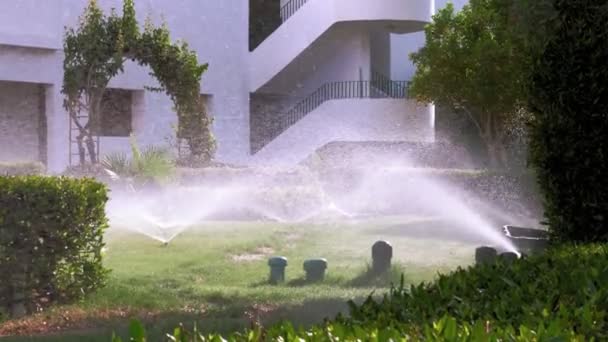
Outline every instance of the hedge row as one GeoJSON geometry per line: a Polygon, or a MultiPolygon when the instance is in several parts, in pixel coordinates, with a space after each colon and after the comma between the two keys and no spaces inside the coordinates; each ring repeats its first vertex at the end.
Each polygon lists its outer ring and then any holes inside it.
{"type": "MultiPolygon", "coordinates": [[[[166,335],[166,341],[179,342],[205,342],[209,341],[228,342],[287,341],[310,342],[361,341],[372,341],[379,342],[390,341],[417,342],[421,341],[438,342],[472,342],[485,341],[489,342],[510,341],[516,342],[545,341],[586,341],[585,337],[557,321],[549,321],[532,329],[524,326],[518,328],[510,327],[494,327],[489,322],[479,321],[474,324],[460,323],[454,318],[447,316],[438,321],[417,327],[401,324],[397,325],[381,326],[373,324],[360,325],[331,322],[308,329],[296,329],[289,323],[284,323],[267,330],[259,328],[225,336],[214,334],[204,335],[195,328],[187,329],[182,326],[178,327],[171,333],[166,335]]],[[[140,323],[133,321],[130,327],[130,337],[127,341],[138,342],[143,342],[147,341],[145,329],[140,323]]],[[[113,335],[111,342],[123,342],[122,338],[113,335]]]]}
{"type": "Polygon", "coordinates": [[[557,12],[554,20],[556,28],[555,34],[548,40],[543,53],[534,70],[531,91],[531,104],[535,113],[531,128],[531,160],[538,171],[538,179],[545,201],[546,217],[553,240],[588,242],[608,241],[608,153],[608,88],[605,83],[608,78],[608,25],[608,7],[605,0],[552,0],[557,12]]]}
{"type": "Polygon", "coordinates": [[[414,286],[408,289],[402,286],[394,289],[379,302],[370,298],[361,305],[351,304],[351,317],[344,321],[359,324],[373,323],[382,326],[406,323],[418,325],[437,320],[446,315],[452,316],[461,323],[473,324],[478,321],[496,322],[499,326],[519,326],[536,327],[552,322],[564,328],[568,328],[587,339],[608,340],[608,260],[608,247],[603,245],[588,246],[562,247],[550,250],[546,254],[518,261],[512,264],[506,263],[476,266],[466,270],[462,269],[448,275],[442,275],[433,283],[414,286]]]}
{"type": "MultiPolygon", "coordinates": [[[[200,334],[196,330],[179,327],[167,339],[173,341],[397,341],[600,341],[608,340],[608,246],[583,246],[555,247],[543,255],[518,260],[512,263],[501,262],[491,265],[481,265],[459,270],[449,275],[442,275],[434,282],[405,288],[403,284],[392,289],[384,298],[378,301],[371,296],[361,305],[350,303],[351,312],[349,317],[340,316],[335,319],[308,329],[294,329],[290,323],[279,324],[268,329],[258,328],[226,336],[200,334]]],[[[132,341],[143,341],[145,333],[141,324],[132,321],[131,332],[132,341]]],[[[114,342],[121,340],[115,337],[114,342]]]]}
{"type": "Polygon", "coordinates": [[[108,198],[105,186],[93,180],[35,176],[0,176],[0,307],[16,316],[35,310],[37,306],[59,301],[72,300],[90,292],[102,285],[107,271],[102,267],[101,254],[103,246],[103,232],[107,225],[105,206],[108,198]]]}

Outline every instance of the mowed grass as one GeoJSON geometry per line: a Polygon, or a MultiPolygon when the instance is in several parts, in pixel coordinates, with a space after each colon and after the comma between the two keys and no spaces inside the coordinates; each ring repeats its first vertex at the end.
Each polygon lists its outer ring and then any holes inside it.
{"type": "Polygon", "coordinates": [[[433,232],[435,227],[445,226],[442,222],[417,218],[398,217],[354,222],[342,222],[318,224],[284,224],[263,222],[215,222],[195,227],[183,233],[166,246],[143,235],[124,230],[110,229],[106,237],[107,244],[105,263],[112,270],[107,286],[78,304],[53,309],[18,322],[5,322],[0,334],[15,334],[21,337],[8,337],[6,341],[108,341],[113,331],[123,333],[130,318],[135,317],[145,322],[152,336],[160,338],[176,324],[197,322],[203,330],[225,332],[242,329],[259,320],[267,325],[286,318],[300,325],[314,324],[346,310],[346,300],[363,300],[373,292],[379,294],[386,292],[392,282],[399,282],[402,274],[407,283],[431,281],[438,272],[448,272],[456,267],[470,264],[473,259],[475,245],[455,238],[451,233],[445,240],[433,232]],[[371,245],[379,239],[389,240],[394,248],[394,266],[391,274],[381,279],[367,277],[366,271],[371,260],[371,245]],[[325,282],[318,284],[305,284],[302,264],[305,259],[325,257],[329,265],[325,282]],[[286,284],[272,286],[267,284],[268,274],[267,258],[275,255],[286,256],[289,261],[286,284]],[[421,235],[421,227],[430,232],[421,235]],[[42,334],[46,336],[23,337],[42,334]]]}

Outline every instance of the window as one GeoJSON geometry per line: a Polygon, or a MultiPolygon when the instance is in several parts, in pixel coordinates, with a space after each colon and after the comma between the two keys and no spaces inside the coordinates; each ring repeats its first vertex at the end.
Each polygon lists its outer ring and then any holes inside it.
{"type": "Polygon", "coordinates": [[[130,135],[132,131],[132,93],[130,90],[116,89],[107,89],[104,94],[101,104],[100,125],[100,136],[117,137],[126,137],[130,135]]]}

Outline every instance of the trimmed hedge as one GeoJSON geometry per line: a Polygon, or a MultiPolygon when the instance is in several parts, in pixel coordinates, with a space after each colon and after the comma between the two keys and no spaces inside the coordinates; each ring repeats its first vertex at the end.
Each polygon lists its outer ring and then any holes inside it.
{"type": "Polygon", "coordinates": [[[595,246],[562,247],[549,250],[546,254],[514,262],[475,266],[466,270],[462,269],[448,275],[442,275],[432,284],[423,284],[406,289],[403,285],[394,289],[379,302],[371,298],[361,305],[350,303],[351,317],[342,321],[357,324],[376,324],[380,326],[391,326],[397,324],[409,324],[420,326],[448,315],[455,318],[459,323],[472,324],[481,321],[487,321],[499,327],[531,327],[548,326],[550,322],[588,339],[608,340],[608,264],[608,246],[595,246]]]}
{"type": "Polygon", "coordinates": [[[15,307],[26,308],[31,312],[39,306],[58,301],[68,301],[81,297],[103,285],[107,272],[102,265],[103,232],[107,226],[105,207],[108,198],[105,186],[91,179],[80,179],[34,176],[0,176],[0,305],[17,315],[15,307]]]}
{"type": "Polygon", "coordinates": [[[22,175],[42,175],[45,171],[45,167],[43,163],[37,162],[26,162],[4,163],[0,162],[0,176],[13,175],[13,176],[22,175]]]}
{"type": "MultiPolygon", "coordinates": [[[[196,327],[187,330],[184,326],[177,327],[172,334],[166,334],[166,341],[189,342],[223,341],[230,342],[287,341],[320,341],[324,342],[341,341],[404,341],[416,342],[420,341],[453,342],[502,341],[585,341],[584,337],[557,321],[548,322],[532,329],[524,326],[518,328],[510,327],[494,327],[487,322],[479,321],[472,325],[465,323],[459,324],[456,319],[447,316],[442,319],[431,324],[425,324],[419,327],[409,326],[402,324],[396,325],[382,326],[371,324],[361,325],[345,324],[332,322],[307,329],[297,329],[287,322],[276,326],[268,330],[260,328],[232,334],[226,337],[216,334],[205,335],[199,332],[196,327]]],[[[130,337],[127,341],[142,342],[147,341],[145,329],[139,322],[133,321],[129,327],[130,337]]],[[[111,342],[123,342],[122,338],[113,335],[111,342]]]]}
{"type": "Polygon", "coordinates": [[[548,42],[542,55],[533,72],[531,92],[531,107],[535,110],[531,130],[531,160],[538,170],[538,180],[545,199],[545,215],[553,240],[587,242],[608,241],[608,85],[608,38],[608,7],[605,0],[551,0],[557,11],[555,33],[548,42]]]}

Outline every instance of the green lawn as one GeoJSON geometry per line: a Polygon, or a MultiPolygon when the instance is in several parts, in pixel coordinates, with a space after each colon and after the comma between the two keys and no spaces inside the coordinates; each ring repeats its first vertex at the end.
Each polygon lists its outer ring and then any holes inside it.
{"type": "Polygon", "coordinates": [[[269,323],[284,319],[291,319],[297,324],[313,324],[344,310],[347,299],[362,299],[374,291],[381,294],[386,291],[391,281],[398,281],[402,273],[407,282],[415,283],[432,279],[437,272],[443,272],[472,263],[475,245],[457,240],[453,234],[446,234],[446,223],[412,218],[397,217],[353,223],[338,223],[295,225],[272,223],[209,223],[192,229],[179,236],[167,246],[141,235],[120,230],[109,230],[107,236],[106,264],[112,271],[107,287],[79,304],[54,309],[19,322],[6,322],[0,333],[25,334],[44,332],[44,337],[7,337],[6,341],[107,341],[115,328],[120,333],[131,316],[145,321],[152,335],[159,336],[181,321],[186,323],[197,322],[204,330],[225,332],[245,328],[254,318],[269,323]],[[371,252],[371,246],[377,239],[386,239],[393,243],[395,266],[390,279],[371,279],[364,275],[371,252]],[[329,264],[327,279],[322,285],[303,285],[302,262],[309,257],[325,257],[329,264]],[[278,286],[267,286],[268,268],[265,263],[270,255],[283,255],[289,259],[286,284],[278,286]],[[429,229],[429,234],[419,233],[429,229]]]}

